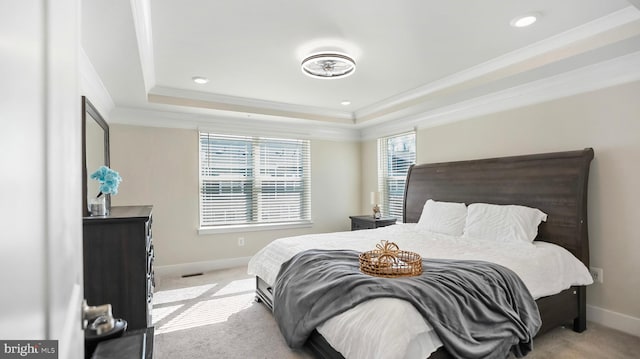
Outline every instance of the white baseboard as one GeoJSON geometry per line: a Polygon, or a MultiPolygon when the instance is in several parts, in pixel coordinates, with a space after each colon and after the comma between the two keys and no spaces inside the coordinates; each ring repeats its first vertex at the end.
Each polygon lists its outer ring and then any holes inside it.
{"type": "Polygon", "coordinates": [[[587,305],[587,319],[591,321],[616,330],[640,337],[640,318],[638,318],[590,305],[587,305]]]}
{"type": "Polygon", "coordinates": [[[160,266],[154,266],[155,276],[160,280],[167,278],[175,278],[191,274],[208,272],[209,271],[224,269],[247,265],[251,257],[243,257],[206,261],[185,263],[181,264],[160,266]]]}

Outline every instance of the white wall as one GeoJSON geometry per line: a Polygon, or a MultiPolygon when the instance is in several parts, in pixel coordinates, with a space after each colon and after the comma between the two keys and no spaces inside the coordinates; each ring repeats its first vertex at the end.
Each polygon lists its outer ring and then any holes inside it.
{"type": "Polygon", "coordinates": [[[47,44],[44,35],[46,28],[44,21],[45,11],[44,4],[36,3],[12,4],[11,11],[0,12],[0,36],[7,39],[0,57],[0,88],[2,127],[0,134],[0,165],[3,169],[0,173],[0,215],[3,225],[2,240],[0,250],[0,278],[3,294],[0,298],[0,316],[2,320],[0,327],[0,338],[17,339],[21,337],[45,338],[46,334],[46,259],[44,250],[46,246],[46,184],[42,179],[46,170],[46,159],[43,155],[46,151],[45,105],[47,100],[43,84],[46,78],[45,66],[46,62],[45,48],[47,44]],[[38,205],[34,207],[31,199],[37,199],[38,205]]]}
{"type": "Polygon", "coordinates": [[[250,257],[275,238],[311,233],[350,230],[349,215],[358,214],[360,197],[360,148],[357,142],[338,142],[322,140],[311,140],[312,228],[231,233],[211,235],[198,235],[199,217],[198,160],[198,134],[197,130],[174,129],[110,124],[111,144],[111,167],[120,172],[123,179],[117,195],[112,197],[113,205],[150,204],[154,206],[154,242],[156,253],[156,265],[162,270],[162,266],[183,265],[190,263],[250,257]],[[245,246],[238,246],[238,237],[245,237],[245,246]]]}
{"type": "Polygon", "coordinates": [[[79,0],[46,1],[3,1],[0,14],[0,113],[2,128],[0,134],[0,219],[2,234],[0,241],[0,339],[5,340],[57,340],[59,345],[55,356],[66,359],[83,357],[84,333],[81,328],[80,312],[82,297],[82,229],[80,200],[81,194],[80,97],[78,92],[79,0]]]}
{"type": "MultiPolygon", "coordinates": [[[[591,266],[604,268],[604,283],[589,286],[587,299],[591,313],[598,315],[605,313],[601,308],[614,312],[612,317],[620,329],[640,335],[640,235],[637,228],[640,211],[638,204],[640,197],[640,129],[640,82],[628,84],[535,105],[466,120],[436,127],[419,129],[417,133],[417,163],[428,163],[580,149],[593,146],[595,153],[589,179],[588,206],[591,266]]],[[[370,148],[375,141],[368,141],[363,144],[363,160],[369,162],[362,178],[368,178],[374,175],[370,148]]]]}

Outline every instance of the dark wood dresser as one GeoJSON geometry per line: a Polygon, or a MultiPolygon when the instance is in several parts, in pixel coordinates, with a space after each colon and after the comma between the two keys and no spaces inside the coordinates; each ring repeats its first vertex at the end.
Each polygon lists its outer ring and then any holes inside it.
{"type": "Polygon", "coordinates": [[[84,291],[85,297],[89,305],[111,304],[114,317],[126,320],[128,324],[127,332],[152,326],[152,302],[154,286],[154,249],[152,241],[152,206],[118,206],[112,208],[109,216],[83,217],[84,291]]]}
{"type": "Polygon", "coordinates": [[[372,215],[367,215],[363,216],[350,216],[351,222],[351,231],[366,229],[373,229],[387,226],[392,225],[396,223],[396,218],[390,217],[384,217],[379,219],[375,219],[372,215]]]}

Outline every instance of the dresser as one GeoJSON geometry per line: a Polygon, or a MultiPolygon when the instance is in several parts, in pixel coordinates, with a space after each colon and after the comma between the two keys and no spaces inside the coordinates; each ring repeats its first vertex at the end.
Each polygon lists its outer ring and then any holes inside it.
{"type": "Polygon", "coordinates": [[[153,268],[154,250],[152,239],[152,206],[117,206],[112,208],[108,216],[83,217],[83,244],[84,294],[89,305],[111,304],[114,317],[125,319],[128,323],[127,331],[152,327],[152,302],[154,286],[154,272],[153,268]]]}

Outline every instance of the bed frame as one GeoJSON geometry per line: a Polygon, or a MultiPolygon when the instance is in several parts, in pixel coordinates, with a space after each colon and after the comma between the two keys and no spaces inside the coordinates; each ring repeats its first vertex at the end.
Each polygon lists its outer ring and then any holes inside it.
{"type": "MultiPolygon", "coordinates": [[[[415,223],[419,220],[424,204],[428,200],[471,203],[516,204],[537,208],[548,214],[548,220],[540,225],[536,240],[554,243],[567,249],[589,267],[589,252],[587,218],[587,187],[590,163],[594,156],[593,149],[587,148],[583,150],[466,161],[414,165],[409,169],[405,190],[404,223],[415,223]]],[[[538,335],[562,325],[572,325],[575,332],[583,332],[586,328],[586,286],[576,286],[552,296],[540,298],[536,301],[542,318],[542,326],[538,335]]],[[[307,342],[306,347],[316,358],[335,359],[343,358],[341,354],[334,350],[318,332],[314,332],[307,342]]],[[[257,298],[272,309],[271,287],[257,277],[257,298]]],[[[449,354],[442,347],[429,358],[450,358],[449,354]]]]}

